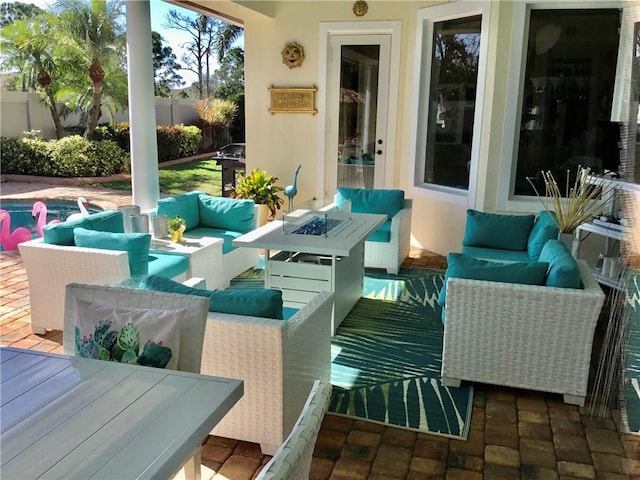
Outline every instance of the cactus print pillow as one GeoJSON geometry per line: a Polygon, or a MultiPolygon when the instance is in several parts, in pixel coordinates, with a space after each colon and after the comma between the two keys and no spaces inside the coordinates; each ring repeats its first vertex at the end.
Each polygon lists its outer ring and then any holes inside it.
{"type": "Polygon", "coordinates": [[[180,340],[179,326],[186,314],[186,309],[172,310],[132,308],[125,308],[97,303],[75,298],[74,312],[75,318],[75,348],[76,356],[177,370],[180,340]]]}

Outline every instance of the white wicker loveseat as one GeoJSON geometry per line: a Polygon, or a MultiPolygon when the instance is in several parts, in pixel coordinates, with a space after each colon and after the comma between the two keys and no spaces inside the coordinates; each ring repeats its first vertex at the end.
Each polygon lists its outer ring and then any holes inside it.
{"type": "Polygon", "coordinates": [[[444,325],[442,380],[445,385],[455,387],[465,380],[562,394],[566,403],[583,405],[586,397],[594,333],[605,296],[586,263],[579,259],[578,264],[584,289],[577,289],[454,278],[447,279],[446,318],[444,325]]]}

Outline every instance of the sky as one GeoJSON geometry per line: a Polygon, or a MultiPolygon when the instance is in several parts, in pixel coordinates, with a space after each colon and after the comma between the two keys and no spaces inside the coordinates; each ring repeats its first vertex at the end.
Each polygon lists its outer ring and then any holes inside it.
{"type": "MultiPolygon", "coordinates": [[[[183,14],[195,17],[196,13],[176,6],[160,0],[150,0],[151,27],[153,31],[159,32],[163,39],[163,45],[167,45],[171,47],[176,57],[177,62],[181,63],[182,54],[186,51],[181,46],[188,42],[192,39],[187,33],[179,30],[164,28],[163,26],[169,10],[173,9],[178,11],[183,14]]],[[[55,0],[18,0],[23,3],[34,4],[44,9],[48,9],[49,6],[55,4],[55,0]]],[[[179,73],[184,78],[187,87],[197,79],[196,73],[186,70],[181,70],[179,73]]],[[[213,71],[218,66],[215,63],[211,65],[213,71]]],[[[7,0],[11,3],[17,0],[7,0]]]]}

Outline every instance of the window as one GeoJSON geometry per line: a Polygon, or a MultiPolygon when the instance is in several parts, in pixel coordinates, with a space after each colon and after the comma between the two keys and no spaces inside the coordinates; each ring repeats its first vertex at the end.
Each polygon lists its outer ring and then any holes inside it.
{"type": "Polygon", "coordinates": [[[469,183],[469,168],[471,160],[471,143],[472,143],[479,55],[481,16],[434,22],[433,45],[433,55],[429,99],[429,120],[427,128],[426,163],[424,182],[458,188],[467,190],[469,183]]]}
{"type": "Polygon", "coordinates": [[[458,2],[418,10],[418,56],[420,63],[416,84],[418,104],[418,115],[416,119],[415,162],[412,172],[412,193],[429,197],[450,203],[473,206],[479,145],[481,137],[480,132],[488,40],[488,28],[490,4],[483,2],[458,2]]]}
{"type": "Polygon", "coordinates": [[[540,171],[551,171],[561,187],[567,184],[572,185],[578,166],[589,167],[596,173],[619,170],[620,157],[618,151],[621,123],[610,121],[616,70],[620,14],[617,9],[590,9],[586,10],[531,10],[529,21],[517,156],[517,163],[514,187],[514,195],[536,195],[529,181],[534,183],[539,191],[544,191],[540,171]]]}

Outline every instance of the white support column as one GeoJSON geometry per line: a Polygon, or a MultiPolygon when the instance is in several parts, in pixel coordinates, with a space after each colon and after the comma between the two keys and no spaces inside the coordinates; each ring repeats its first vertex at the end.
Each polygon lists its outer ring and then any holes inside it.
{"type": "Polygon", "coordinates": [[[150,4],[148,0],[126,0],[127,57],[131,155],[132,191],[133,203],[139,206],[142,211],[156,208],[159,197],[159,185],[156,130],[156,118],[155,113],[150,12],[150,4]]]}

